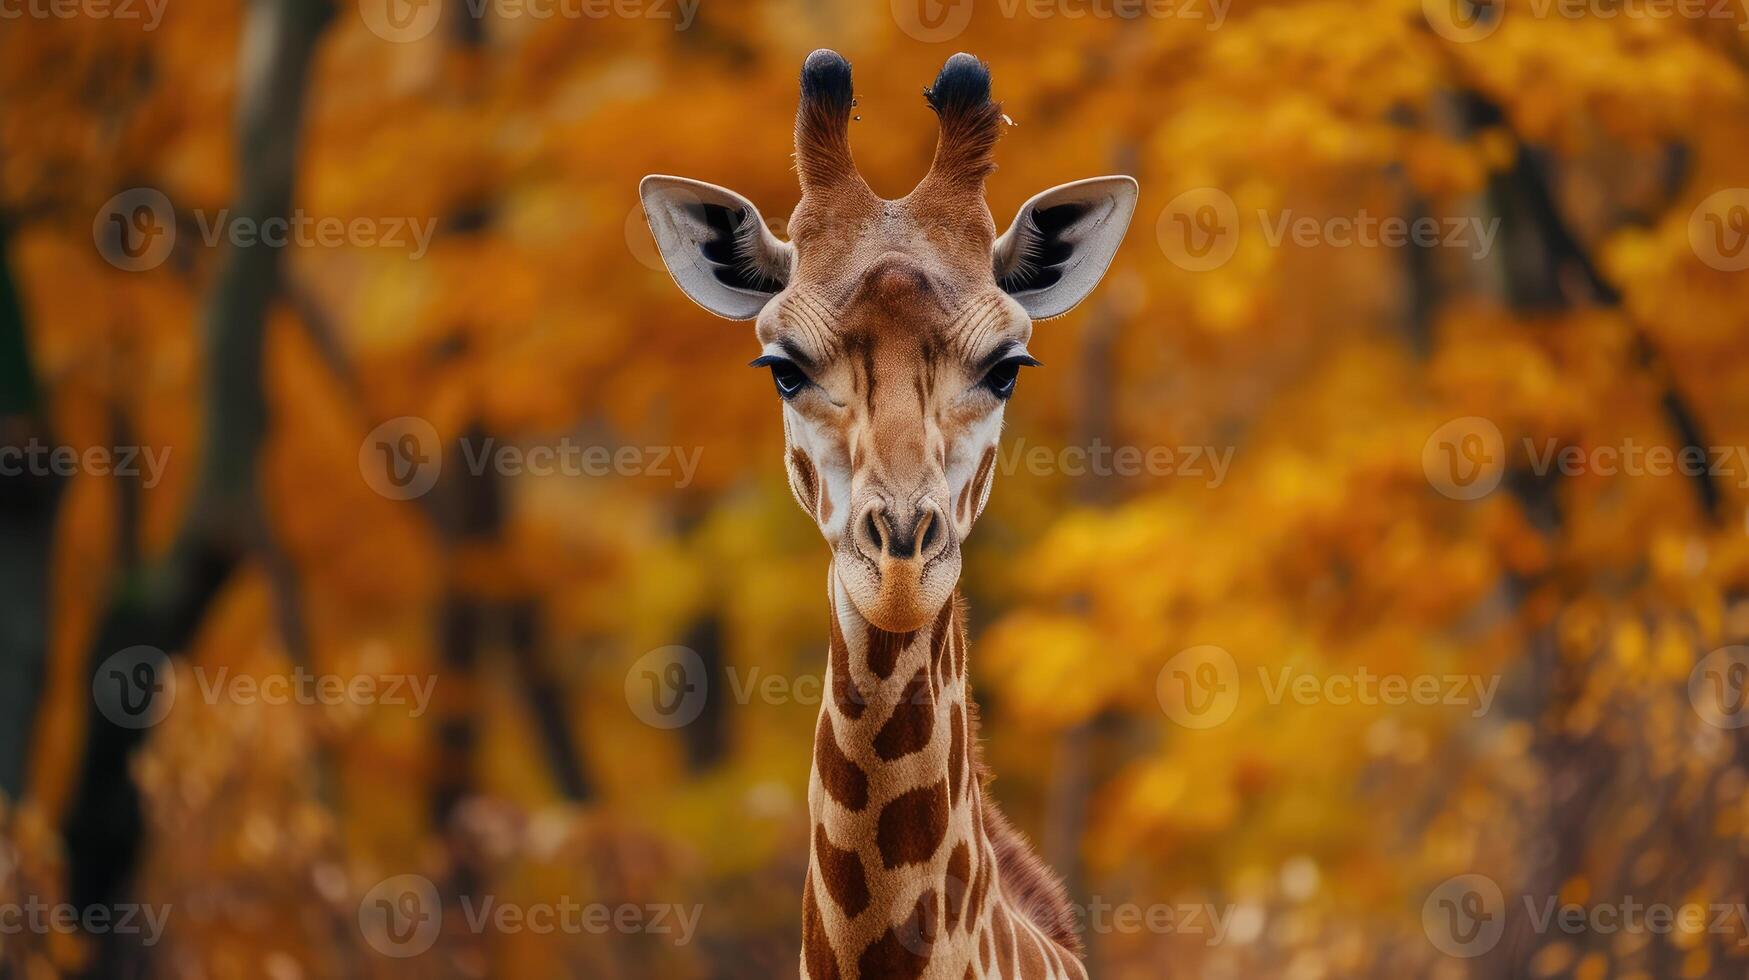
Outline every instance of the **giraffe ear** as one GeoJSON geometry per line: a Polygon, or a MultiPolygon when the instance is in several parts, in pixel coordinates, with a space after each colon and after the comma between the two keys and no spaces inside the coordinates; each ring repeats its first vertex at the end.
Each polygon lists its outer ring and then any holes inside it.
{"type": "Polygon", "coordinates": [[[992,255],[995,276],[1002,289],[1014,297],[1035,321],[1060,316],[1079,304],[1098,284],[1123,239],[1136,206],[1138,191],[1136,180],[1127,176],[1104,176],[1067,183],[1038,194],[1023,205],[1010,228],[993,244],[992,255]]]}
{"type": "Polygon", "coordinates": [[[740,321],[753,318],[789,278],[794,248],[775,238],[752,203],[737,193],[708,183],[671,176],[651,175],[641,181],[639,191],[645,215],[663,260],[674,281],[689,298],[716,315],[740,321]]]}

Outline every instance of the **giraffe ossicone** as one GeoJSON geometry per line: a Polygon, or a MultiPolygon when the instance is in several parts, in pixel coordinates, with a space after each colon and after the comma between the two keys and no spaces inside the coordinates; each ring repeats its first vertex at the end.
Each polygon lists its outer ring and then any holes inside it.
{"type": "Polygon", "coordinates": [[[1038,363],[1026,352],[1033,322],[1067,313],[1095,287],[1121,243],[1136,204],[1137,183],[1124,175],[1061,184],[1030,199],[1000,237],[983,195],[1003,121],[986,66],[967,53],[952,56],[924,95],[940,122],[935,158],[919,184],[902,199],[882,200],[865,183],[854,163],[847,131],[854,100],[849,62],[823,49],[803,63],[794,155],[803,195],[789,221],[790,242],[773,236],[751,201],[723,187],[676,177],[648,176],[639,188],[645,212],[670,274],[692,300],[727,319],[754,319],[762,354],[752,364],[770,369],[782,407],[789,485],[834,552],[827,583],[831,625],[826,690],[816,731],[809,799],[812,828],[808,877],[804,886],[802,976],[811,980],[1086,978],[1076,928],[1061,884],[987,799],[967,670],[964,609],[957,593],[961,547],[991,493],[1003,412],[1022,368],[1038,363]]]}

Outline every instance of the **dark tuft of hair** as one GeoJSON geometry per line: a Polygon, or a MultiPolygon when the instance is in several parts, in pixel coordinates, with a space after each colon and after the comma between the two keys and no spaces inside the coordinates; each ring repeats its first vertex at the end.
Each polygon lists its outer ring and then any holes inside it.
{"type": "Polygon", "coordinates": [[[987,105],[991,100],[991,77],[988,67],[973,55],[961,52],[949,58],[930,87],[924,91],[925,97],[932,109],[942,116],[959,116],[987,105]]]}
{"type": "Polygon", "coordinates": [[[853,100],[852,66],[844,57],[833,50],[822,48],[811,53],[804,62],[800,76],[801,94],[804,101],[817,103],[832,111],[848,111],[853,100]]]}
{"type": "Polygon", "coordinates": [[[982,182],[995,168],[991,155],[1000,132],[1002,116],[1001,106],[991,100],[991,78],[988,66],[969,53],[958,53],[948,59],[931,87],[925,90],[925,98],[939,118],[940,135],[931,174],[939,179],[958,184],[982,182]]]}
{"type": "Polygon", "coordinates": [[[859,180],[849,147],[848,130],[854,99],[850,62],[834,51],[820,48],[805,59],[800,76],[801,97],[799,103],[795,134],[798,171],[805,192],[811,187],[822,187],[853,179],[859,180]]]}

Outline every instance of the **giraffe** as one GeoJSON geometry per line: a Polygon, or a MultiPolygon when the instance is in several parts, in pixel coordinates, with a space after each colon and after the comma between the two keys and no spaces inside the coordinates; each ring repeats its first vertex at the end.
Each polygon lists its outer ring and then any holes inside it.
{"type": "Polygon", "coordinates": [[[1004,409],[1022,368],[1039,364],[1026,352],[1033,321],[1059,316],[1078,304],[1102,278],[1134,212],[1138,186],[1127,176],[1098,177],[1057,186],[1028,200],[1000,238],[983,195],[1004,114],[991,97],[989,68],[964,52],[950,57],[925,95],[940,124],[937,146],[926,177],[904,198],[883,201],[866,185],[851,157],[848,130],[854,100],[850,64],[835,52],[820,49],[802,65],[794,160],[803,193],[781,242],[746,198],[713,184],[656,174],[639,186],[645,214],[672,278],[693,301],[726,319],[753,319],[762,354],[751,364],[769,369],[781,403],[789,487],[833,551],[827,580],[830,644],[809,784],[810,861],[803,892],[801,976],[810,980],[1087,978],[1065,890],[987,796],[988,773],[979,761],[977,707],[969,694],[964,604],[957,591],[962,543],[989,499],[1004,409]]]}

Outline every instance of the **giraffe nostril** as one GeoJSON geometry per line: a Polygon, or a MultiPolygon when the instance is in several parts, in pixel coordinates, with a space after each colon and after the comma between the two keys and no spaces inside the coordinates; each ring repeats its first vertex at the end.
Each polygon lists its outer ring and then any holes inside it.
{"type": "Polygon", "coordinates": [[[865,529],[870,543],[876,546],[878,551],[883,552],[887,550],[887,544],[884,526],[880,518],[878,508],[871,507],[864,514],[865,529]]]}
{"type": "Polygon", "coordinates": [[[856,534],[857,546],[871,558],[910,560],[929,557],[946,545],[942,514],[938,507],[928,502],[921,502],[898,510],[885,501],[870,503],[861,513],[856,534]]]}

